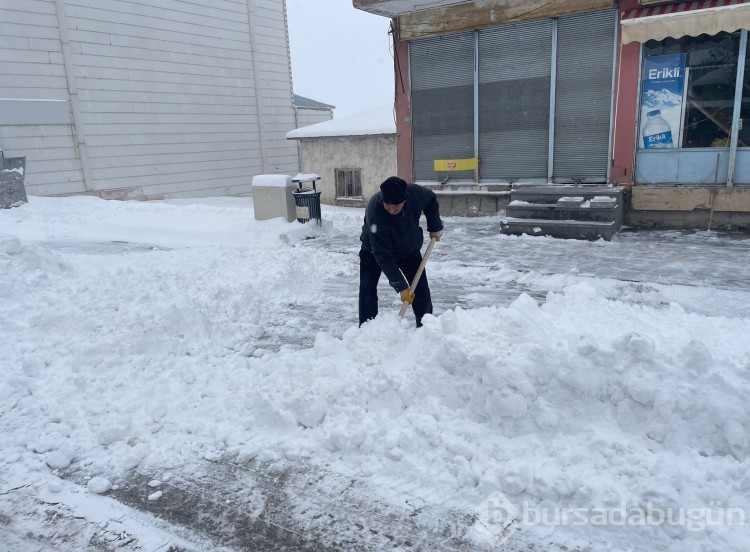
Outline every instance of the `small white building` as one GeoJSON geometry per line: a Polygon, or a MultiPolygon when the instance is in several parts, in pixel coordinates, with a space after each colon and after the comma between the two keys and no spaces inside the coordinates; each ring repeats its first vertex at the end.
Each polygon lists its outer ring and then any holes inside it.
{"type": "Polygon", "coordinates": [[[397,174],[396,147],[396,128],[392,106],[386,106],[353,115],[320,123],[290,131],[286,135],[289,140],[300,140],[301,172],[306,173],[316,173],[322,177],[317,186],[321,193],[321,203],[345,206],[364,206],[371,196],[378,191],[383,180],[397,174]]]}
{"type": "Polygon", "coordinates": [[[259,174],[296,174],[299,169],[298,149],[284,137],[296,126],[287,31],[285,2],[264,0],[139,0],[135,2],[76,0],[16,0],[0,2],[0,75],[0,147],[8,157],[27,156],[26,189],[33,195],[93,194],[108,198],[138,199],[250,194],[252,176],[259,174]]]}
{"type": "Polygon", "coordinates": [[[333,110],[335,106],[316,101],[296,94],[294,94],[293,99],[296,116],[296,128],[307,126],[330,120],[333,118],[333,110]]]}

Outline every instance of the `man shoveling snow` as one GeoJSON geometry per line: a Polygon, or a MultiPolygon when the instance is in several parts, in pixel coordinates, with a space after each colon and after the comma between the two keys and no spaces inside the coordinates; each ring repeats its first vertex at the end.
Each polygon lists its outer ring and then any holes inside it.
{"type": "Polygon", "coordinates": [[[443,232],[443,224],[440,217],[438,200],[434,192],[415,184],[409,184],[394,175],[385,180],[380,187],[381,191],[375,194],[369,201],[360,238],[362,245],[360,254],[359,325],[378,315],[378,303],[377,286],[381,273],[385,273],[391,286],[401,295],[401,300],[412,305],[418,328],[422,325],[423,315],[432,313],[432,303],[427,277],[424,272],[413,290],[408,283],[415,278],[422,262],[421,248],[424,241],[423,231],[418,221],[424,212],[430,238],[439,241],[443,232]]]}

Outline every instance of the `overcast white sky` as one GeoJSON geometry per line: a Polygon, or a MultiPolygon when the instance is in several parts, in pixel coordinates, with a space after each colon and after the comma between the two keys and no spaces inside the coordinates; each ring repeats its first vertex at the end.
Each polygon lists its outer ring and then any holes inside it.
{"type": "Polygon", "coordinates": [[[388,18],[370,14],[354,8],[351,0],[286,0],[287,6],[294,92],[299,95],[335,106],[334,117],[339,118],[383,105],[392,105],[394,96],[393,62],[388,31],[390,22],[388,18]]]}

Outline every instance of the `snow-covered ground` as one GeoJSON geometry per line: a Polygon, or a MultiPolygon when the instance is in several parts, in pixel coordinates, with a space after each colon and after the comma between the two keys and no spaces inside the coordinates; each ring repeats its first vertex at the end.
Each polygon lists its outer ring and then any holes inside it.
{"type": "Polygon", "coordinates": [[[142,550],[297,549],[456,549],[560,550],[743,551],[750,548],[750,532],[744,522],[750,510],[750,269],[748,236],[671,232],[624,232],[609,243],[498,236],[498,218],[447,218],[445,239],[438,244],[427,268],[437,312],[417,331],[411,316],[399,320],[397,294],[381,282],[381,316],[359,329],[356,324],[359,233],[363,210],[324,207],[324,226],[254,220],[251,198],[141,203],[33,196],[26,206],[0,212],[0,323],[4,338],[0,361],[0,550],[142,550]],[[264,525],[287,533],[263,535],[268,548],[252,544],[264,525]],[[517,511],[516,522],[505,528],[500,510],[517,511]]]}

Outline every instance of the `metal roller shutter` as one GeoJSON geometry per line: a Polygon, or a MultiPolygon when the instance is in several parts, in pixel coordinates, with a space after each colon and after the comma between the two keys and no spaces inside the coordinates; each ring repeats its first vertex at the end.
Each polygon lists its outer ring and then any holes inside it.
{"type": "Polygon", "coordinates": [[[479,136],[480,177],[483,181],[496,180],[547,179],[547,170],[549,146],[549,118],[552,33],[552,20],[543,20],[499,27],[479,31],[479,136]]]}
{"type": "Polygon", "coordinates": [[[553,175],[555,182],[606,182],[609,159],[609,151],[614,45],[616,30],[616,13],[613,9],[602,12],[561,17],[558,23],[558,42],[554,158],[553,175]]]}
{"type": "MultiPolygon", "coordinates": [[[[473,91],[474,55],[474,41],[471,32],[416,40],[410,43],[410,62],[413,142],[414,154],[414,176],[416,180],[435,181],[446,174],[439,175],[434,170],[433,162],[437,159],[474,158],[473,91]]],[[[473,171],[459,171],[450,173],[451,180],[473,180],[473,171]]]]}

